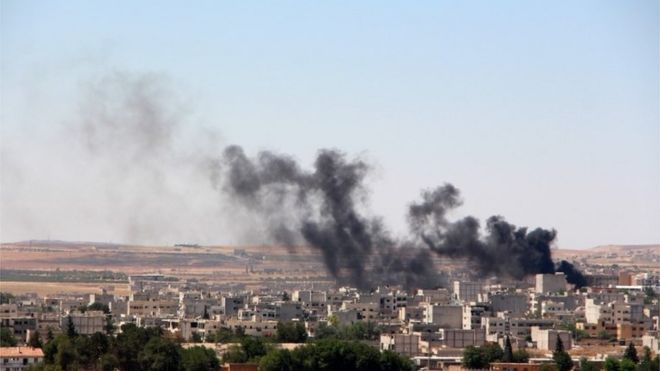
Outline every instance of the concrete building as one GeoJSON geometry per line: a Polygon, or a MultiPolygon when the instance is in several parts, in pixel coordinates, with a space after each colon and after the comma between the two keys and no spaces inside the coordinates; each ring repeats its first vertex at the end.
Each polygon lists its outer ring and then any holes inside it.
{"type": "Polygon", "coordinates": [[[43,349],[27,347],[0,347],[0,370],[5,371],[21,371],[29,367],[42,361],[44,357],[43,349]]]}
{"type": "Polygon", "coordinates": [[[420,336],[415,334],[382,334],[380,337],[380,350],[389,350],[409,357],[416,356],[419,352],[419,346],[420,336]]]}
{"type": "Polygon", "coordinates": [[[224,309],[225,316],[229,317],[237,315],[239,309],[243,308],[246,303],[246,298],[241,296],[226,296],[228,297],[223,296],[221,300],[221,305],[224,309]]]}
{"type": "Polygon", "coordinates": [[[234,331],[239,327],[243,329],[246,335],[260,337],[271,337],[276,335],[278,321],[243,321],[234,319],[230,319],[226,321],[225,325],[234,331]]]}
{"type": "Polygon", "coordinates": [[[536,283],[535,292],[538,294],[556,293],[559,292],[566,291],[567,283],[566,278],[563,273],[557,273],[553,274],[536,274],[536,283]]]}
{"type": "Polygon", "coordinates": [[[357,319],[361,321],[369,322],[378,320],[378,315],[380,308],[380,302],[354,303],[344,302],[340,310],[346,311],[355,310],[357,313],[357,319]]]}
{"type": "Polygon", "coordinates": [[[474,302],[478,300],[479,294],[483,293],[483,286],[480,282],[454,281],[453,284],[453,294],[456,299],[464,303],[474,302]]]}
{"type": "Polygon", "coordinates": [[[491,309],[492,313],[503,312],[509,312],[513,316],[518,317],[524,315],[529,309],[528,297],[523,294],[499,293],[497,294],[489,295],[489,299],[491,304],[491,309]]]}
{"type": "Polygon", "coordinates": [[[660,331],[649,331],[648,333],[643,336],[642,337],[642,345],[648,347],[654,352],[659,355],[660,351],[660,331]]]}
{"type": "Polygon", "coordinates": [[[101,311],[87,311],[83,313],[79,312],[71,312],[68,316],[62,317],[61,328],[66,329],[68,325],[68,318],[71,318],[76,332],[82,335],[91,335],[97,332],[104,332],[104,329],[106,321],[106,315],[101,311]]]}
{"type": "Polygon", "coordinates": [[[36,330],[38,326],[36,318],[22,315],[23,316],[19,316],[8,318],[0,318],[0,327],[4,328],[8,328],[13,334],[16,337],[21,341],[28,341],[27,337],[28,333],[36,330]]]}
{"type": "Polygon", "coordinates": [[[560,338],[562,342],[563,346],[565,350],[570,350],[572,347],[572,336],[570,331],[557,330],[549,329],[541,329],[537,327],[532,327],[531,332],[532,341],[536,343],[537,348],[541,350],[552,351],[556,350],[557,339],[560,338]]]}
{"type": "Polygon", "coordinates": [[[481,346],[485,344],[486,339],[485,330],[481,329],[464,330],[462,329],[439,329],[440,337],[440,343],[444,346],[450,348],[464,348],[468,346],[481,346]]]}
{"type": "Polygon", "coordinates": [[[488,317],[491,315],[490,311],[490,307],[488,304],[480,303],[474,303],[470,304],[463,304],[463,312],[462,329],[478,329],[482,327],[481,324],[483,317],[488,317]]]}
{"type": "Polygon", "coordinates": [[[463,307],[456,305],[439,305],[428,303],[422,304],[424,311],[424,323],[439,325],[441,328],[454,329],[462,329],[463,317],[463,307]]]}
{"type": "Polygon", "coordinates": [[[177,316],[179,309],[179,300],[153,298],[146,300],[129,300],[127,307],[127,314],[137,316],[177,316]]]}
{"type": "Polygon", "coordinates": [[[13,303],[9,304],[0,304],[0,318],[4,318],[17,317],[18,315],[18,308],[17,304],[13,303]]]}

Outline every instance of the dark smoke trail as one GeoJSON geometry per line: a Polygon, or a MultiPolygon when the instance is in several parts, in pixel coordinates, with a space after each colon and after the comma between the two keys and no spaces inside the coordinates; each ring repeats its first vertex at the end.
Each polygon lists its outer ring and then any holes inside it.
{"type": "Polygon", "coordinates": [[[482,238],[480,234],[480,223],[473,217],[467,217],[451,223],[445,218],[448,212],[461,205],[459,192],[453,185],[447,184],[432,191],[423,192],[421,202],[411,204],[408,217],[412,232],[427,246],[436,253],[455,258],[466,258],[482,274],[495,274],[501,276],[507,276],[520,279],[529,274],[554,272],[554,265],[551,258],[550,246],[557,233],[553,230],[536,229],[530,232],[524,227],[519,228],[507,222],[500,216],[489,217],[486,224],[486,235],[482,238]]]}
{"type": "Polygon", "coordinates": [[[441,255],[456,258],[466,258],[481,275],[492,274],[520,279],[530,274],[555,272],[550,247],[557,235],[554,230],[520,228],[507,222],[501,216],[493,216],[487,220],[485,232],[482,236],[479,221],[473,217],[466,217],[457,221],[448,221],[447,214],[462,203],[458,189],[449,184],[422,193],[422,201],[410,205],[408,217],[412,237],[399,241],[391,237],[378,218],[368,217],[359,212],[360,196],[365,192],[364,179],[369,167],[360,160],[349,161],[342,153],[332,150],[319,151],[312,171],[303,171],[291,157],[261,151],[255,159],[248,158],[239,146],[231,146],[226,149],[224,155],[225,188],[240,206],[248,208],[264,219],[268,234],[276,242],[291,245],[301,240],[320,251],[329,273],[341,280],[346,277],[351,284],[364,289],[380,283],[397,283],[409,287],[428,287],[436,285],[439,277],[435,271],[429,250],[441,255]]]}
{"type": "Polygon", "coordinates": [[[389,236],[378,219],[364,216],[358,210],[358,200],[365,190],[363,182],[369,167],[360,160],[348,161],[342,153],[332,150],[323,150],[319,152],[311,172],[301,170],[295,161],[289,157],[268,152],[260,152],[255,160],[248,158],[239,146],[231,146],[225,150],[223,160],[226,175],[225,188],[239,204],[253,211],[265,220],[268,234],[274,241],[291,246],[301,239],[321,252],[327,269],[333,276],[342,279],[346,276],[350,284],[363,288],[371,287],[375,275],[379,276],[378,283],[390,281],[397,283],[402,276],[405,283],[416,284],[433,276],[428,259],[404,253],[389,236]]]}

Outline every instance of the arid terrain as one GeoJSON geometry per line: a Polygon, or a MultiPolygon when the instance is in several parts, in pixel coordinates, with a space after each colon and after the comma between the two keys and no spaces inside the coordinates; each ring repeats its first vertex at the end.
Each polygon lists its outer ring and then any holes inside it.
{"type": "MultiPolygon", "coordinates": [[[[41,277],[37,280],[21,276],[17,278],[7,272],[22,271],[48,272],[53,271],[97,271],[120,272],[124,274],[149,273],[154,272],[220,283],[240,283],[256,287],[262,282],[276,280],[333,282],[332,278],[327,273],[318,252],[304,247],[290,248],[274,246],[198,246],[194,245],[150,246],[118,245],[101,243],[47,241],[29,241],[16,243],[3,243],[0,248],[0,290],[16,293],[29,292],[48,294],[59,292],[99,292],[101,287],[110,288],[120,295],[126,291],[126,277],[113,281],[101,280],[69,279],[53,280],[47,277],[41,277]]],[[[566,259],[592,265],[617,265],[634,267],[639,270],[660,271],[660,245],[638,245],[632,246],[611,245],[582,250],[553,250],[554,259],[566,259]]],[[[434,262],[439,270],[448,271],[462,268],[465,262],[448,260],[435,257],[434,262]]]]}

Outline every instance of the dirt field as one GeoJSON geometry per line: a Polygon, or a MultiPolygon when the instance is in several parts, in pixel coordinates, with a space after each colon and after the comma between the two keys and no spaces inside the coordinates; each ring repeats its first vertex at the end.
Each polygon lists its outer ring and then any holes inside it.
{"type": "Polygon", "coordinates": [[[0,291],[5,292],[9,292],[13,294],[36,293],[40,296],[53,295],[60,293],[76,293],[87,294],[96,293],[100,294],[102,287],[110,289],[114,286],[114,290],[107,290],[113,292],[117,295],[125,296],[129,294],[128,284],[111,284],[113,285],[94,283],[71,283],[49,282],[26,282],[0,281],[0,291]]]}

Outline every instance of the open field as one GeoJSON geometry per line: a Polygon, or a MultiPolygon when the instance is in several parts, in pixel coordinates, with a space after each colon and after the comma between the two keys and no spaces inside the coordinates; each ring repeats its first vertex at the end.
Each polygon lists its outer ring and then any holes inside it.
{"type": "Polygon", "coordinates": [[[5,292],[9,292],[13,294],[36,293],[40,296],[55,295],[61,293],[72,293],[89,294],[94,293],[99,294],[102,292],[101,288],[114,288],[114,290],[107,290],[118,295],[125,296],[129,294],[128,284],[116,284],[108,285],[96,283],[80,283],[40,282],[26,282],[4,281],[0,281],[0,291],[5,292]]]}

